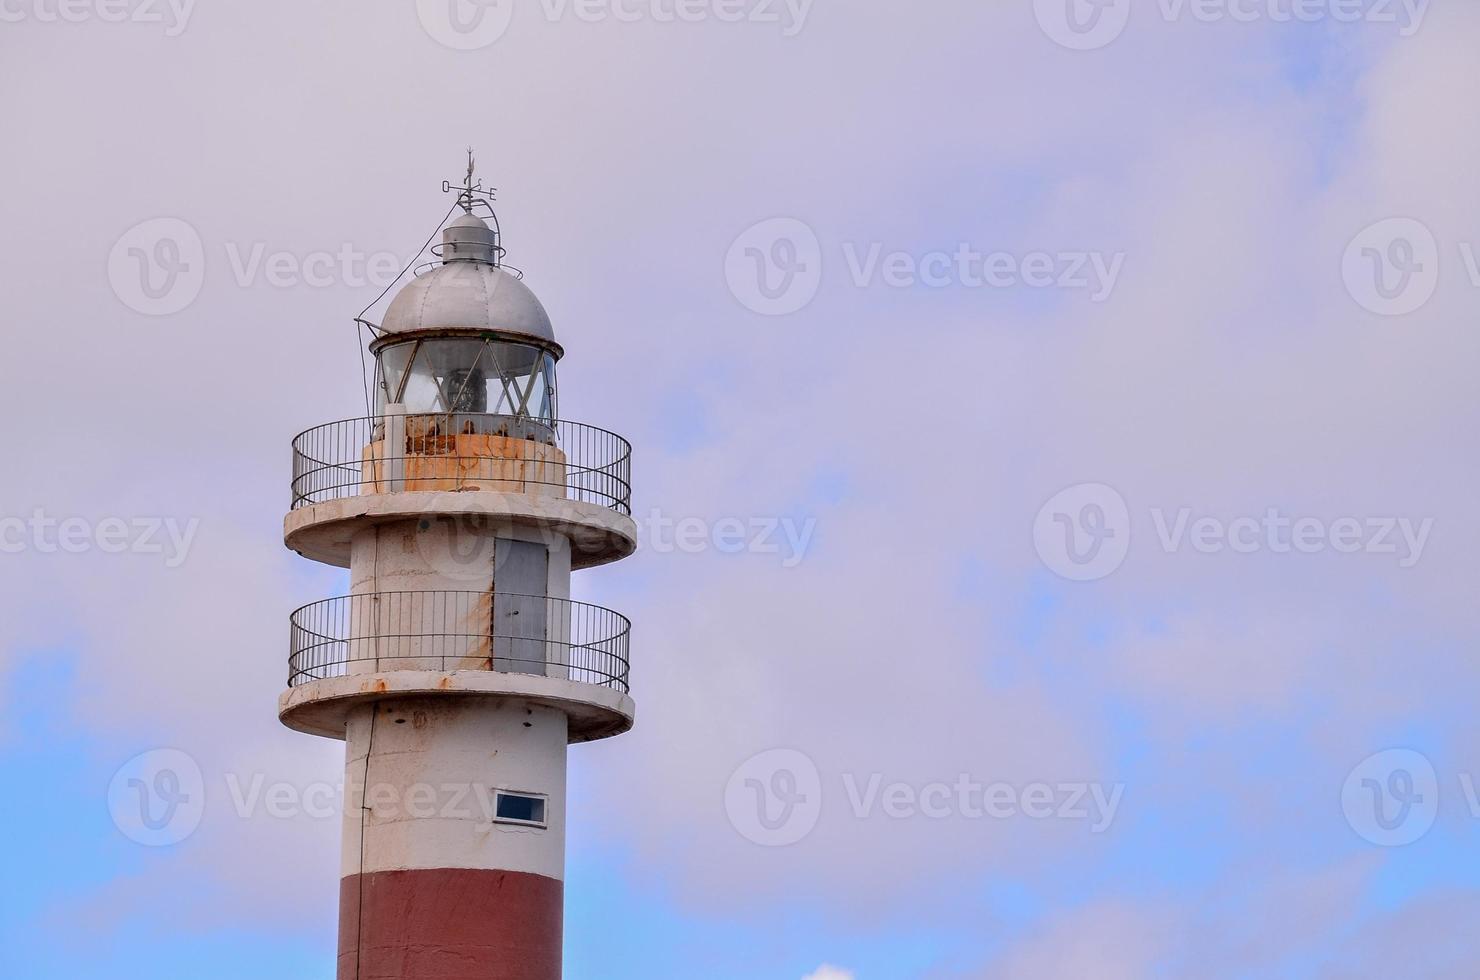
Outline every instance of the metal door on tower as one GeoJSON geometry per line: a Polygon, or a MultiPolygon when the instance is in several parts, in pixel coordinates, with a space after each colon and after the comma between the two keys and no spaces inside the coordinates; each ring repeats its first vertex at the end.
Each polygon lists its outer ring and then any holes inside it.
{"type": "Polygon", "coordinates": [[[493,613],[493,667],[497,671],[537,674],[546,674],[548,614],[547,606],[549,554],[546,545],[510,539],[499,539],[496,544],[493,613]]]}

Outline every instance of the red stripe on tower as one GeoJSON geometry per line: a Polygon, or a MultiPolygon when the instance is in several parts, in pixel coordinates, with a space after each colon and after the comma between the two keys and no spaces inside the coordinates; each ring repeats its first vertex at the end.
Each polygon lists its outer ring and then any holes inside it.
{"type": "Polygon", "coordinates": [[[339,980],[560,980],[562,967],[563,883],[540,875],[514,872],[459,869],[384,872],[346,877],[341,884],[339,980]]]}

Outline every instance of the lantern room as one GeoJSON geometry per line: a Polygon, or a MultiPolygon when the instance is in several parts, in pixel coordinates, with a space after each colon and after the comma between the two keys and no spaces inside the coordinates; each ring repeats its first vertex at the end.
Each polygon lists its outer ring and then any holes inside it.
{"type": "Polygon", "coordinates": [[[497,231],[476,214],[466,213],[447,225],[434,252],[441,259],[400,291],[390,305],[371,350],[376,359],[375,381],[378,414],[391,406],[402,406],[406,414],[476,415],[534,423],[536,429],[553,425],[558,419],[556,363],[564,352],[555,340],[549,317],[537,297],[517,276],[501,265],[502,252],[497,231]]]}

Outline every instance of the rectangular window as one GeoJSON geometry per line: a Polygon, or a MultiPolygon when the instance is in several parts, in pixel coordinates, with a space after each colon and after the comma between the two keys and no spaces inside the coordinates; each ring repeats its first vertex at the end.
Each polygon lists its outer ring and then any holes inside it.
{"type": "Polygon", "coordinates": [[[546,799],[542,797],[502,791],[497,791],[496,795],[495,816],[497,821],[544,827],[546,823],[546,799]]]}

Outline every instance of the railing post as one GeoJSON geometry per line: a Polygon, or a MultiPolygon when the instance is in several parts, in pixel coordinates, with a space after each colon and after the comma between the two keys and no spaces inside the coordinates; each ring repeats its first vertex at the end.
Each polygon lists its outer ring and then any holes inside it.
{"type": "Polygon", "coordinates": [[[385,409],[385,472],[389,492],[399,492],[405,489],[406,453],[406,410],[404,404],[388,404],[385,409]]]}

